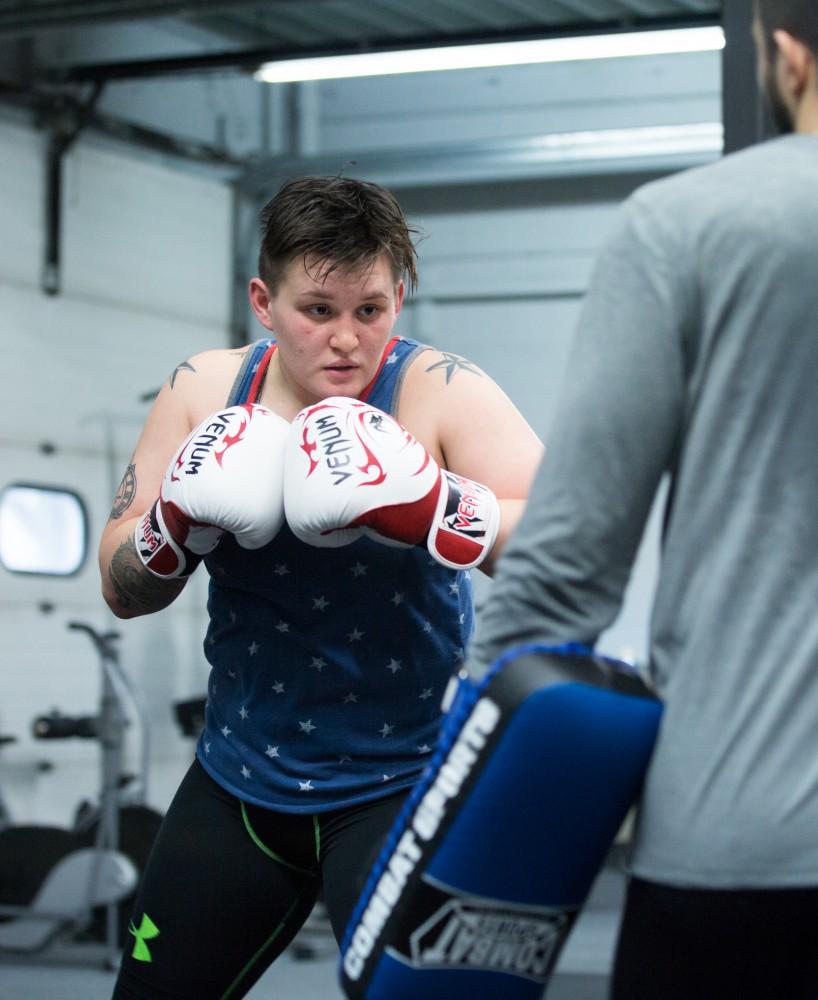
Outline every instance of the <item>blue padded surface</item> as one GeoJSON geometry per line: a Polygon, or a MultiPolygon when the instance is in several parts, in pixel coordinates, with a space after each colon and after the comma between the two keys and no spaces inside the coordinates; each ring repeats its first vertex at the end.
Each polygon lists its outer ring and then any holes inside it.
{"type": "Polygon", "coordinates": [[[600,852],[606,852],[639,788],[655,737],[658,703],[576,684],[548,687],[531,695],[519,709],[482,769],[479,781],[461,807],[427,870],[431,875],[466,892],[525,903],[553,905],[580,905],[598,869],[600,852]]]}
{"type": "Polygon", "coordinates": [[[381,1000],[539,1000],[560,949],[623,820],[640,791],[663,709],[626,665],[591,658],[571,648],[539,650],[550,655],[532,659],[530,647],[501,659],[479,685],[464,678],[446,721],[437,753],[394,825],[352,918],[342,948],[342,983],[349,997],[381,1000]],[[483,707],[483,718],[499,718],[496,732],[486,725],[486,746],[469,738],[483,707]],[[458,747],[466,766],[453,765],[458,747]],[[449,786],[448,796],[440,794],[441,781],[449,786]],[[424,814],[433,818],[424,834],[424,814]]]}

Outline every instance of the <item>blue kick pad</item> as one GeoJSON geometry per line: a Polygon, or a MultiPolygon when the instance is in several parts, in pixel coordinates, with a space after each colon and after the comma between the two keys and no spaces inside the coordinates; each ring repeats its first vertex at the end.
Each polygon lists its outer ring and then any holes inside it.
{"type": "Polygon", "coordinates": [[[628,811],[638,797],[661,719],[661,704],[631,667],[578,646],[522,646],[502,656],[478,682],[463,670],[433,758],[391,830],[347,928],[341,951],[341,983],[348,998],[383,1000],[539,1000],[564,941],[628,811]]]}

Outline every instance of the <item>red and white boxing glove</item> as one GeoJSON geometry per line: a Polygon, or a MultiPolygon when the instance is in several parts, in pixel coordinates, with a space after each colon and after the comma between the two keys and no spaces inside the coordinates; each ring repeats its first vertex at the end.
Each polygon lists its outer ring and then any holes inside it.
{"type": "Polygon", "coordinates": [[[134,536],[137,553],[146,568],[156,576],[168,579],[190,575],[205,555],[214,549],[225,532],[232,533],[241,547],[252,549],[265,545],[276,535],[283,523],[283,463],[289,423],[267,408],[251,403],[226,408],[211,415],[190,433],[169,465],[156,502],[138,521],[134,536]]]}
{"type": "Polygon", "coordinates": [[[286,519],[295,536],[314,546],[346,545],[364,532],[387,542],[425,545],[438,562],[455,569],[467,569],[478,565],[492,548],[499,524],[499,506],[491,489],[441,468],[423,446],[391,416],[368,404],[345,397],[331,397],[301,410],[291,425],[285,463],[284,501],[286,519]]]}

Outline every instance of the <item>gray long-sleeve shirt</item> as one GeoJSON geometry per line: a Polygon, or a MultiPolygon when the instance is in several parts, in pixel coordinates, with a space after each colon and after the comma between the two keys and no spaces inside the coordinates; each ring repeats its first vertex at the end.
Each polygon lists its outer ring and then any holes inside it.
{"type": "Polygon", "coordinates": [[[615,231],[598,260],[580,321],[565,387],[527,510],[502,558],[471,649],[471,668],[478,670],[510,645],[531,640],[593,641],[615,619],[657,484],[669,472],[670,486],[657,591],[651,618],[650,674],[667,705],[640,812],[633,868],[642,877],[674,884],[713,886],[818,885],[818,134],[782,138],[642,188],[623,205],[615,231]]]}

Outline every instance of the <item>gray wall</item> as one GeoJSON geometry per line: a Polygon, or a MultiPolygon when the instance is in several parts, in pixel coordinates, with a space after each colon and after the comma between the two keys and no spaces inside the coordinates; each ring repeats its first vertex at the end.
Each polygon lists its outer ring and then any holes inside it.
{"type": "MultiPolygon", "coordinates": [[[[0,427],[0,488],[16,482],[58,485],[78,490],[90,510],[91,552],[81,572],[71,579],[16,575],[0,568],[0,731],[18,736],[18,742],[1,749],[0,788],[17,819],[67,821],[77,800],[97,794],[96,744],[84,741],[38,742],[28,737],[32,718],[56,706],[66,713],[87,714],[95,710],[99,686],[99,664],[88,640],[65,629],[69,619],[86,620],[101,629],[115,626],[100,598],[95,545],[147,409],[139,396],[157,388],[181,359],[204,346],[225,346],[229,296],[230,193],[221,183],[185,175],[150,161],[80,144],[66,161],[63,295],[44,297],[39,286],[43,244],[43,143],[41,135],[17,124],[0,121],[0,212],[4,233],[0,245],[0,384],[6,416],[0,427]],[[57,765],[50,773],[37,769],[43,759],[57,765]]],[[[180,772],[180,753],[188,750],[170,725],[170,700],[203,690],[205,679],[201,643],[204,580],[197,580],[169,615],[120,624],[123,664],[143,688],[154,715],[155,797],[164,803],[180,772]]],[[[128,739],[131,765],[141,752],[133,730],[128,739]]]]}

